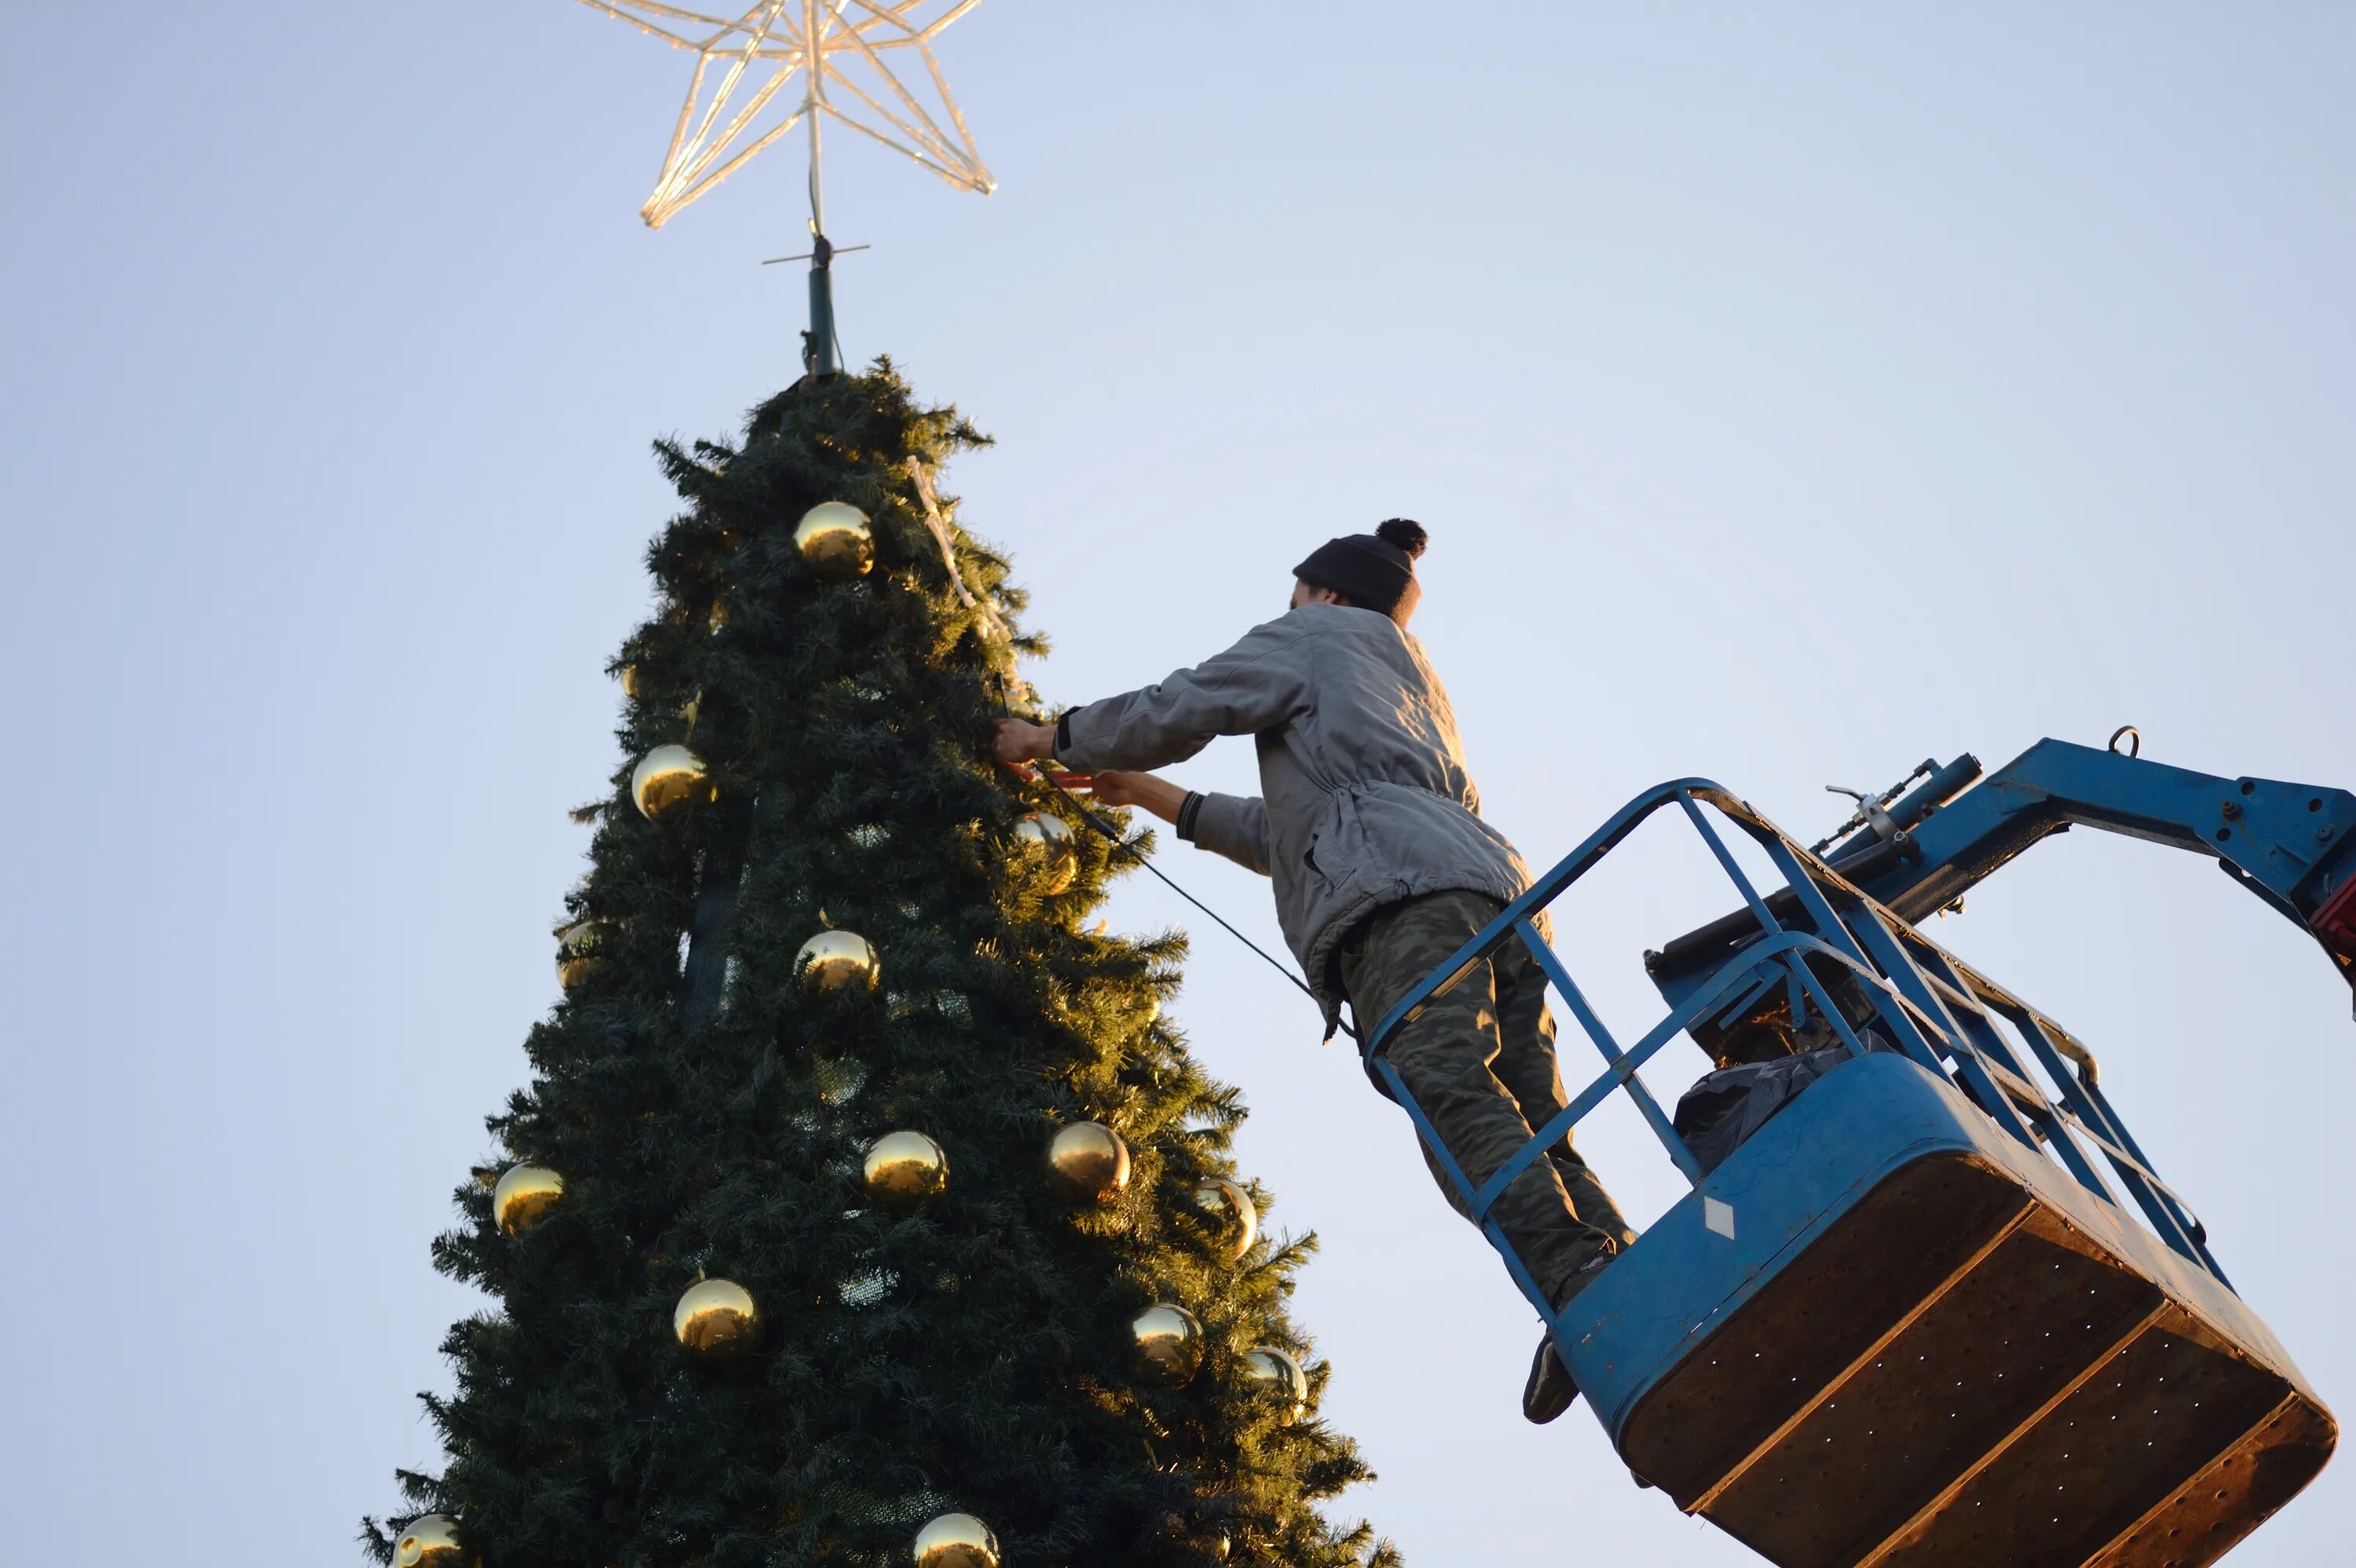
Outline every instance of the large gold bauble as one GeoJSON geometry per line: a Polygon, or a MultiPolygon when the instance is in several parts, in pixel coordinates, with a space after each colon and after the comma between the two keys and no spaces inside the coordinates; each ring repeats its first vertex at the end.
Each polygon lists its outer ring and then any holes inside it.
{"type": "Polygon", "coordinates": [[[862,1160],[862,1183],[868,1200],[887,1211],[905,1215],[919,1212],[947,1189],[949,1165],[944,1150],[934,1139],[920,1132],[901,1129],[883,1136],[869,1145],[862,1160]]]}
{"type": "Polygon", "coordinates": [[[1243,1187],[1232,1180],[1221,1179],[1198,1186],[1194,1194],[1194,1201],[1217,1228],[1217,1235],[1230,1261],[1238,1260],[1249,1251],[1258,1237],[1258,1216],[1256,1205],[1243,1187]]]}
{"type": "Polygon", "coordinates": [[[702,761],[686,747],[676,743],[659,746],[648,752],[633,771],[631,784],[633,798],[643,815],[652,821],[690,801],[709,800],[713,795],[702,761]]]}
{"type": "Polygon", "coordinates": [[[541,1220],[562,1200],[566,1187],[562,1174],[552,1168],[541,1165],[519,1164],[504,1172],[494,1188],[492,1199],[493,1216],[500,1231],[509,1236],[518,1235],[541,1220]]]}
{"type": "Polygon", "coordinates": [[[873,533],[867,515],[846,503],[828,500],[809,508],[798,524],[792,538],[798,552],[813,575],[829,581],[847,581],[869,572],[873,560],[873,533]]]}
{"type": "Polygon", "coordinates": [[[714,1278],[699,1281],[683,1293],[674,1309],[672,1328],[680,1344],[699,1360],[710,1365],[725,1365],[739,1359],[758,1346],[763,1326],[757,1304],[750,1292],[732,1280],[714,1278]]]}
{"type": "Polygon", "coordinates": [[[1071,1124],[1058,1131],[1050,1144],[1045,1163],[1051,1183],[1064,1197],[1078,1202],[1103,1203],[1119,1195],[1130,1179],[1131,1165],[1130,1151],[1121,1137],[1108,1127],[1092,1121],[1071,1124]]]}
{"type": "Polygon", "coordinates": [[[448,1516],[437,1513],[423,1515],[412,1521],[397,1541],[395,1561],[397,1568],[458,1568],[466,1560],[456,1521],[448,1516]]]}
{"type": "Polygon", "coordinates": [[[880,981],[880,959],[873,944],[854,932],[838,930],[820,931],[802,944],[795,958],[795,970],[806,996],[823,997],[847,991],[874,991],[880,981]]]}
{"type": "Polygon", "coordinates": [[[1043,893],[1051,896],[1063,892],[1071,885],[1078,869],[1078,857],[1072,828],[1061,819],[1049,814],[1029,813],[1018,821],[1013,830],[1017,853],[1026,864],[1035,869],[1043,893]]]}
{"type": "Polygon", "coordinates": [[[1287,1407],[1284,1419],[1289,1422],[1299,1418],[1305,1409],[1309,1392],[1308,1378],[1295,1358],[1283,1349],[1261,1345],[1248,1351],[1242,1359],[1243,1371],[1258,1392],[1283,1403],[1287,1407]]]}
{"type": "Polygon", "coordinates": [[[557,974],[562,987],[569,991],[583,983],[595,965],[597,945],[604,933],[604,923],[594,919],[582,919],[559,926],[555,932],[559,945],[557,974]]]}
{"type": "Polygon", "coordinates": [[[969,1514],[954,1512],[937,1516],[924,1526],[914,1540],[913,1561],[916,1568],[1001,1568],[1000,1546],[993,1532],[983,1521],[969,1514]]]}
{"type": "Polygon", "coordinates": [[[636,699],[641,696],[641,683],[637,665],[634,662],[622,667],[619,677],[621,685],[626,698],[636,699]]]}
{"type": "Polygon", "coordinates": [[[1204,1358],[1204,1337],[1200,1323],[1189,1310],[1174,1304],[1162,1302],[1138,1314],[1131,1323],[1131,1370],[1140,1379],[1170,1388],[1183,1387],[1194,1378],[1204,1358]]]}

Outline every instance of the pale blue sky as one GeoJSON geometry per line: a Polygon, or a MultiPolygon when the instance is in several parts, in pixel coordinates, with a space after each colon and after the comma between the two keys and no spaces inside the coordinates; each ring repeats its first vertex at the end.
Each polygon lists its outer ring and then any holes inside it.
{"type": "MultiPolygon", "coordinates": [[[[1150,680],[1273,612],[1309,544],[1405,512],[1432,529],[1419,631],[1452,688],[1492,817],[1543,861],[1658,778],[1708,773],[1809,837],[1837,816],[1823,784],[1881,784],[1922,758],[2143,726],[2148,754],[2205,770],[2354,785],[2351,392],[2356,11],[2325,5],[2020,6],[1091,5],[990,0],[942,50],[1001,191],[983,201],[847,144],[829,180],[842,307],[850,354],[884,352],[1001,439],[954,474],[969,524],[1011,549],[1058,651],[1039,676],[1066,700],[1150,680]]],[[[353,1519],[392,1500],[390,1469],[434,1457],[411,1393],[446,1381],[434,1347],[468,1298],[430,1272],[426,1250],[554,991],[548,929],[587,843],[564,809],[602,791],[618,697],[600,667],[649,601],[640,548],[673,507],[645,451],[656,433],[719,434],[792,373],[800,277],[755,261],[799,246],[792,161],[759,165],[657,235],[637,225],[688,62],[561,0],[468,5],[27,7],[0,61],[5,560],[0,634],[19,695],[0,921],[12,1134],[1,1147],[0,1493],[18,1555],[54,1564],[348,1563],[353,1519]]],[[[1243,1159],[1326,1244],[1297,1306],[1339,1368],[1327,1407],[1383,1473],[1352,1499],[1425,1566],[1548,1560],[1736,1564],[1743,1552],[1628,1482],[1585,1413],[1537,1433],[1515,1411],[1531,1327],[1486,1252],[1431,1193],[1399,1119],[1284,986],[1206,926],[1176,1017],[1254,1107],[1243,1159]]],[[[2329,1399],[2356,1392],[2344,1164],[2350,997],[2303,937],[2190,859],[2079,833],[2008,869],[1936,933],[2083,1034],[2156,1157],[2202,1208],[2225,1265],[2329,1399]]],[[[1645,1006],[1636,954],[1709,913],[1677,885],[1622,879],[1567,933],[1615,1019],[1645,1006]]],[[[2344,1562],[2345,1462],[2233,1559],[2254,1566],[2344,1562]]],[[[1648,1217],[1677,1189],[1642,1130],[1608,1115],[1586,1143],[1607,1179],[1648,1217]]],[[[1166,866],[1258,935],[1274,934],[1263,885],[1176,847],[1166,866]]],[[[1187,914],[1150,883],[1110,912],[1136,930],[1187,914]]],[[[1240,744],[1183,769],[1189,783],[1244,784],[1240,744]]]]}

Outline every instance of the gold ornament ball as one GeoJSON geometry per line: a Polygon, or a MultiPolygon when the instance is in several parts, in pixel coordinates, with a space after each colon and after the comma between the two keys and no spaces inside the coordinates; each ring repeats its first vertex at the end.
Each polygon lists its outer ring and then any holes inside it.
{"type": "Polygon", "coordinates": [[[1230,1179],[1220,1179],[1198,1187],[1194,1195],[1195,1203],[1214,1221],[1230,1261],[1240,1259],[1249,1251],[1257,1239],[1258,1217],[1256,1205],[1242,1187],[1230,1179]]]}
{"type": "Polygon", "coordinates": [[[712,798],[713,789],[707,782],[703,762],[686,747],[676,743],[659,746],[648,752],[635,767],[631,782],[632,795],[640,812],[653,821],[685,803],[712,798]]]}
{"type": "Polygon", "coordinates": [[[682,1294],[673,1312],[673,1330],[680,1344],[698,1359],[710,1365],[724,1365],[742,1357],[758,1345],[763,1321],[756,1303],[751,1293],[732,1280],[713,1278],[699,1281],[682,1294]]]}
{"type": "Polygon", "coordinates": [[[512,1238],[540,1221],[562,1200],[566,1187],[562,1174],[552,1168],[534,1164],[519,1164],[499,1177],[492,1195],[493,1216],[500,1231],[512,1238]]]}
{"type": "Polygon", "coordinates": [[[1018,821],[1013,831],[1018,856],[1039,870],[1043,893],[1051,896],[1066,891],[1075,879],[1078,867],[1078,856],[1071,827],[1057,816],[1041,813],[1029,813],[1018,821]]]}
{"type": "Polygon", "coordinates": [[[847,581],[869,572],[873,561],[873,532],[866,514],[845,503],[828,500],[810,508],[802,517],[792,537],[798,552],[813,575],[829,581],[847,581]]]}
{"type": "Polygon", "coordinates": [[[623,666],[619,674],[620,683],[626,698],[637,700],[641,695],[641,683],[637,664],[633,662],[623,666]]]}
{"type": "Polygon", "coordinates": [[[398,1539],[395,1561],[398,1568],[456,1568],[466,1561],[456,1521],[444,1514],[426,1514],[412,1521],[398,1539]]]}
{"type": "Polygon", "coordinates": [[[1200,1323],[1190,1311],[1175,1304],[1160,1303],[1138,1314],[1131,1323],[1131,1368],[1139,1378],[1170,1388],[1184,1387],[1199,1369],[1204,1356],[1204,1337],[1200,1323]]]}
{"type": "Polygon", "coordinates": [[[603,933],[603,923],[594,919],[581,919],[558,927],[555,933],[559,944],[557,973],[561,987],[568,991],[584,982],[596,964],[596,946],[603,933]]]}
{"type": "Polygon", "coordinates": [[[985,1522],[969,1514],[955,1512],[939,1515],[925,1525],[915,1539],[912,1559],[916,1568],[1000,1568],[1001,1559],[998,1541],[985,1522]]]}
{"type": "Polygon", "coordinates": [[[901,1129],[883,1136],[869,1145],[862,1160],[862,1181],[867,1198],[878,1207],[903,1215],[919,1212],[947,1189],[949,1164],[944,1150],[934,1139],[920,1132],[901,1129]]]}
{"type": "Polygon", "coordinates": [[[1306,1375],[1295,1358],[1282,1349],[1271,1346],[1258,1346],[1248,1351],[1241,1360],[1244,1372],[1258,1392],[1288,1403],[1286,1421],[1297,1419],[1305,1409],[1310,1388],[1306,1375]]]}
{"type": "Polygon", "coordinates": [[[795,971],[807,996],[822,997],[847,991],[874,991],[880,981],[880,959],[873,946],[864,937],[846,930],[821,931],[803,944],[795,958],[795,971]]]}
{"type": "Polygon", "coordinates": [[[1105,1203],[1123,1191],[1130,1177],[1130,1156],[1124,1141],[1111,1128],[1092,1121],[1072,1124],[1057,1131],[1049,1147],[1046,1164],[1051,1181],[1065,1197],[1079,1202],[1105,1203]]]}

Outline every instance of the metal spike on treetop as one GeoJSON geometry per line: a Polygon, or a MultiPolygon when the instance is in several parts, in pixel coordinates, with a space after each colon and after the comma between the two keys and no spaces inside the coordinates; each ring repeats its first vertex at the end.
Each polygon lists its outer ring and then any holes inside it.
{"type": "Polygon", "coordinates": [[[986,195],[996,189],[931,48],[932,39],[981,0],[760,0],[736,17],[707,15],[649,0],[580,0],[698,58],[657,185],[640,212],[648,227],[659,228],[772,144],[804,123],[808,126],[811,251],[775,261],[809,260],[810,326],[805,341],[804,366],[813,375],[839,368],[830,293],[830,260],[840,251],[867,248],[833,246],[825,234],[820,164],[822,122],[829,116],[900,153],[954,186],[986,195]],[[937,101],[937,113],[894,72],[894,50],[905,65],[920,61],[937,101]],[[786,91],[798,79],[798,98],[786,91]]]}

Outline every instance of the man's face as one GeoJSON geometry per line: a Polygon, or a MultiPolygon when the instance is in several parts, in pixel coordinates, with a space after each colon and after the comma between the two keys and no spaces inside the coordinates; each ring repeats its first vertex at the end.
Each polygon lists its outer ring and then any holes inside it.
{"type": "Polygon", "coordinates": [[[1331,590],[1312,585],[1304,580],[1297,579],[1287,609],[1297,609],[1311,603],[1343,603],[1346,602],[1331,590]]]}

